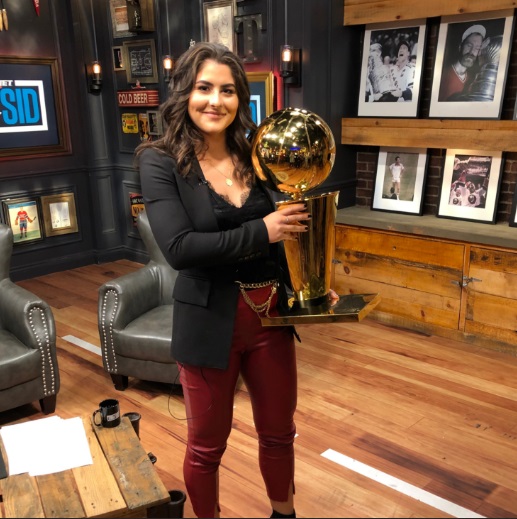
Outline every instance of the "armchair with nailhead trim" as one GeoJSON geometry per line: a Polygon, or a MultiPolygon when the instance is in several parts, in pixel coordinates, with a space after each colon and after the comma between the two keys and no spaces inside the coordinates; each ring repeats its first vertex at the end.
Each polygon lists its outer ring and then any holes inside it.
{"type": "Polygon", "coordinates": [[[46,414],[55,412],[57,395],[60,387],[60,381],[56,349],[56,341],[55,320],[50,306],[34,294],[15,284],[10,278],[10,268],[13,245],[13,234],[10,227],[0,223],[0,412],[12,409],[39,400],[42,412],[46,414]]]}
{"type": "Polygon", "coordinates": [[[167,262],[153,236],[145,210],[137,218],[137,227],[150,258],[149,262],[140,269],[105,283],[99,288],[98,309],[98,323],[104,369],[109,373],[116,389],[122,391],[128,387],[130,376],[142,380],[175,384],[179,384],[177,365],[171,353],[171,344],[173,320],[173,300],[172,295],[177,273],[167,262]]]}

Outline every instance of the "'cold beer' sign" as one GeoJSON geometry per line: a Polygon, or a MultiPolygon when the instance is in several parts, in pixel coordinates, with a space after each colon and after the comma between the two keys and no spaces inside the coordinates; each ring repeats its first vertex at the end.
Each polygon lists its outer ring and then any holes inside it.
{"type": "Polygon", "coordinates": [[[140,90],[136,89],[134,90],[123,90],[117,92],[118,106],[121,107],[154,107],[159,105],[159,90],[152,90],[142,89],[140,90]]]}

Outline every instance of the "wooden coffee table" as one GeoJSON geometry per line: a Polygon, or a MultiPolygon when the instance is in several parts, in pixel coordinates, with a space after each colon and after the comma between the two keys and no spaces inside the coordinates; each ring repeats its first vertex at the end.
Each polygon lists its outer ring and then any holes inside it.
{"type": "Polygon", "coordinates": [[[120,425],[114,428],[103,428],[92,424],[90,416],[86,416],[83,420],[94,464],[48,475],[32,477],[27,474],[13,475],[0,481],[0,517],[13,518],[53,517],[57,518],[104,517],[146,517],[148,508],[170,501],[170,495],[160,479],[152,463],[143,448],[128,418],[123,417],[120,425]]]}

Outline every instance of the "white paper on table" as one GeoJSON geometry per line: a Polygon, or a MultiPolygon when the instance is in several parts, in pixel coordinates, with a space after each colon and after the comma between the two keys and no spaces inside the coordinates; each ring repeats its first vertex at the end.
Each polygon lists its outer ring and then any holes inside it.
{"type": "Polygon", "coordinates": [[[64,420],[59,417],[53,417],[2,427],[0,431],[7,455],[9,468],[9,476],[26,472],[33,476],[53,473],[81,466],[93,464],[90,450],[83,423],[79,417],[64,420]]]}

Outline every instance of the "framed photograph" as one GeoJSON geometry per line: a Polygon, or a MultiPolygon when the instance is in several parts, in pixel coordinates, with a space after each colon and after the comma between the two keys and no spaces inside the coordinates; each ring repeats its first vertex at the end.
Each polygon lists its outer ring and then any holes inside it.
{"type": "Polygon", "coordinates": [[[375,210],[422,215],[423,207],[424,189],[428,157],[428,149],[410,148],[394,148],[380,147],[379,152],[372,203],[372,209],[375,210]]]}
{"type": "Polygon", "coordinates": [[[457,150],[447,150],[445,162],[438,212],[439,217],[453,218],[484,223],[495,223],[496,209],[502,174],[503,160],[501,151],[457,150]]]}
{"type": "Polygon", "coordinates": [[[115,71],[119,71],[125,70],[124,50],[123,46],[114,46],[113,48],[112,46],[113,64],[113,68],[115,71]]]}
{"type": "Polygon", "coordinates": [[[109,0],[110,12],[112,27],[113,38],[120,38],[133,36],[136,34],[129,31],[128,13],[126,0],[109,0]]]}
{"type": "Polygon", "coordinates": [[[41,224],[41,214],[39,204],[37,198],[24,197],[24,198],[2,200],[2,207],[6,224],[13,230],[13,240],[14,244],[28,243],[43,239],[41,224]]]}
{"type": "Polygon", "coordinates": [[[508,68],[510,49],[512,39],[514,11],[510,9],[485,13],[443,17],[440,23],[431,91],[429,116],[444,118],[500,118],[504,90],[508,68]]]}
{"type": "Polygon", "coordinates": [[[273,112],[274,102],[274,77],[272,72],[247,72],[246,74],[249,82],[251,95],[250,102],[250,106],[254,122],[258,125],[265,118],[273,112]]]}
{"type": "Polygon", "coordinates": [[[517,227],[517,186],[516,186],[514,194],[510,216],[509,226],[513,227],[517,227]]]}
{"type": "Polygon", "coordinates": [[[234,27],[234,18],[236,10],[235,0],[215,0],[203,3],[203,13],[205,40],[209,42],[224,44],[231,52],[236,52],[236,41],[234,27]]]}
{"type": "Polygon", "coordinates": [[[159,111],[156,111],[147,111],[147,116],[149,131],[149,135],[158,136],[163,135],[163,130],[161,114],[159,111]]]}
{"type": "Polygon", "coordinates": [[[358,112],[358,116],[389,117],[417,117],[418,112],[424,53],[426,37],[426,20],[415,20],[411,22],[400,22],[366,25],[363,46],[358,112]]]}
{"type": "Polygon", "coordinates": [[[47,237],[79,232],[78,228],[74,193],[63,193],[51,195],[41,197],[43,219],[45,230],[45,234],[47,237]]]}
{"type": "Polygon", "coordinates": [[[62,82],[57,59],[53,58],[20,58],[0,56],[0,72],[2,97],[0,95],[0,159],[6,157],[24,157],[40,155],[61,155],[70,153],[71,147],[62,82]]]}
{"type": "Polygon", "coordinates": [[[126,61],[125,67],[128,83],[136,83],[137,79],[141,83],[158,83],[158,76],[155,44],[154,40],[123,41],[124,50],[123,57],[126,61]]]}

